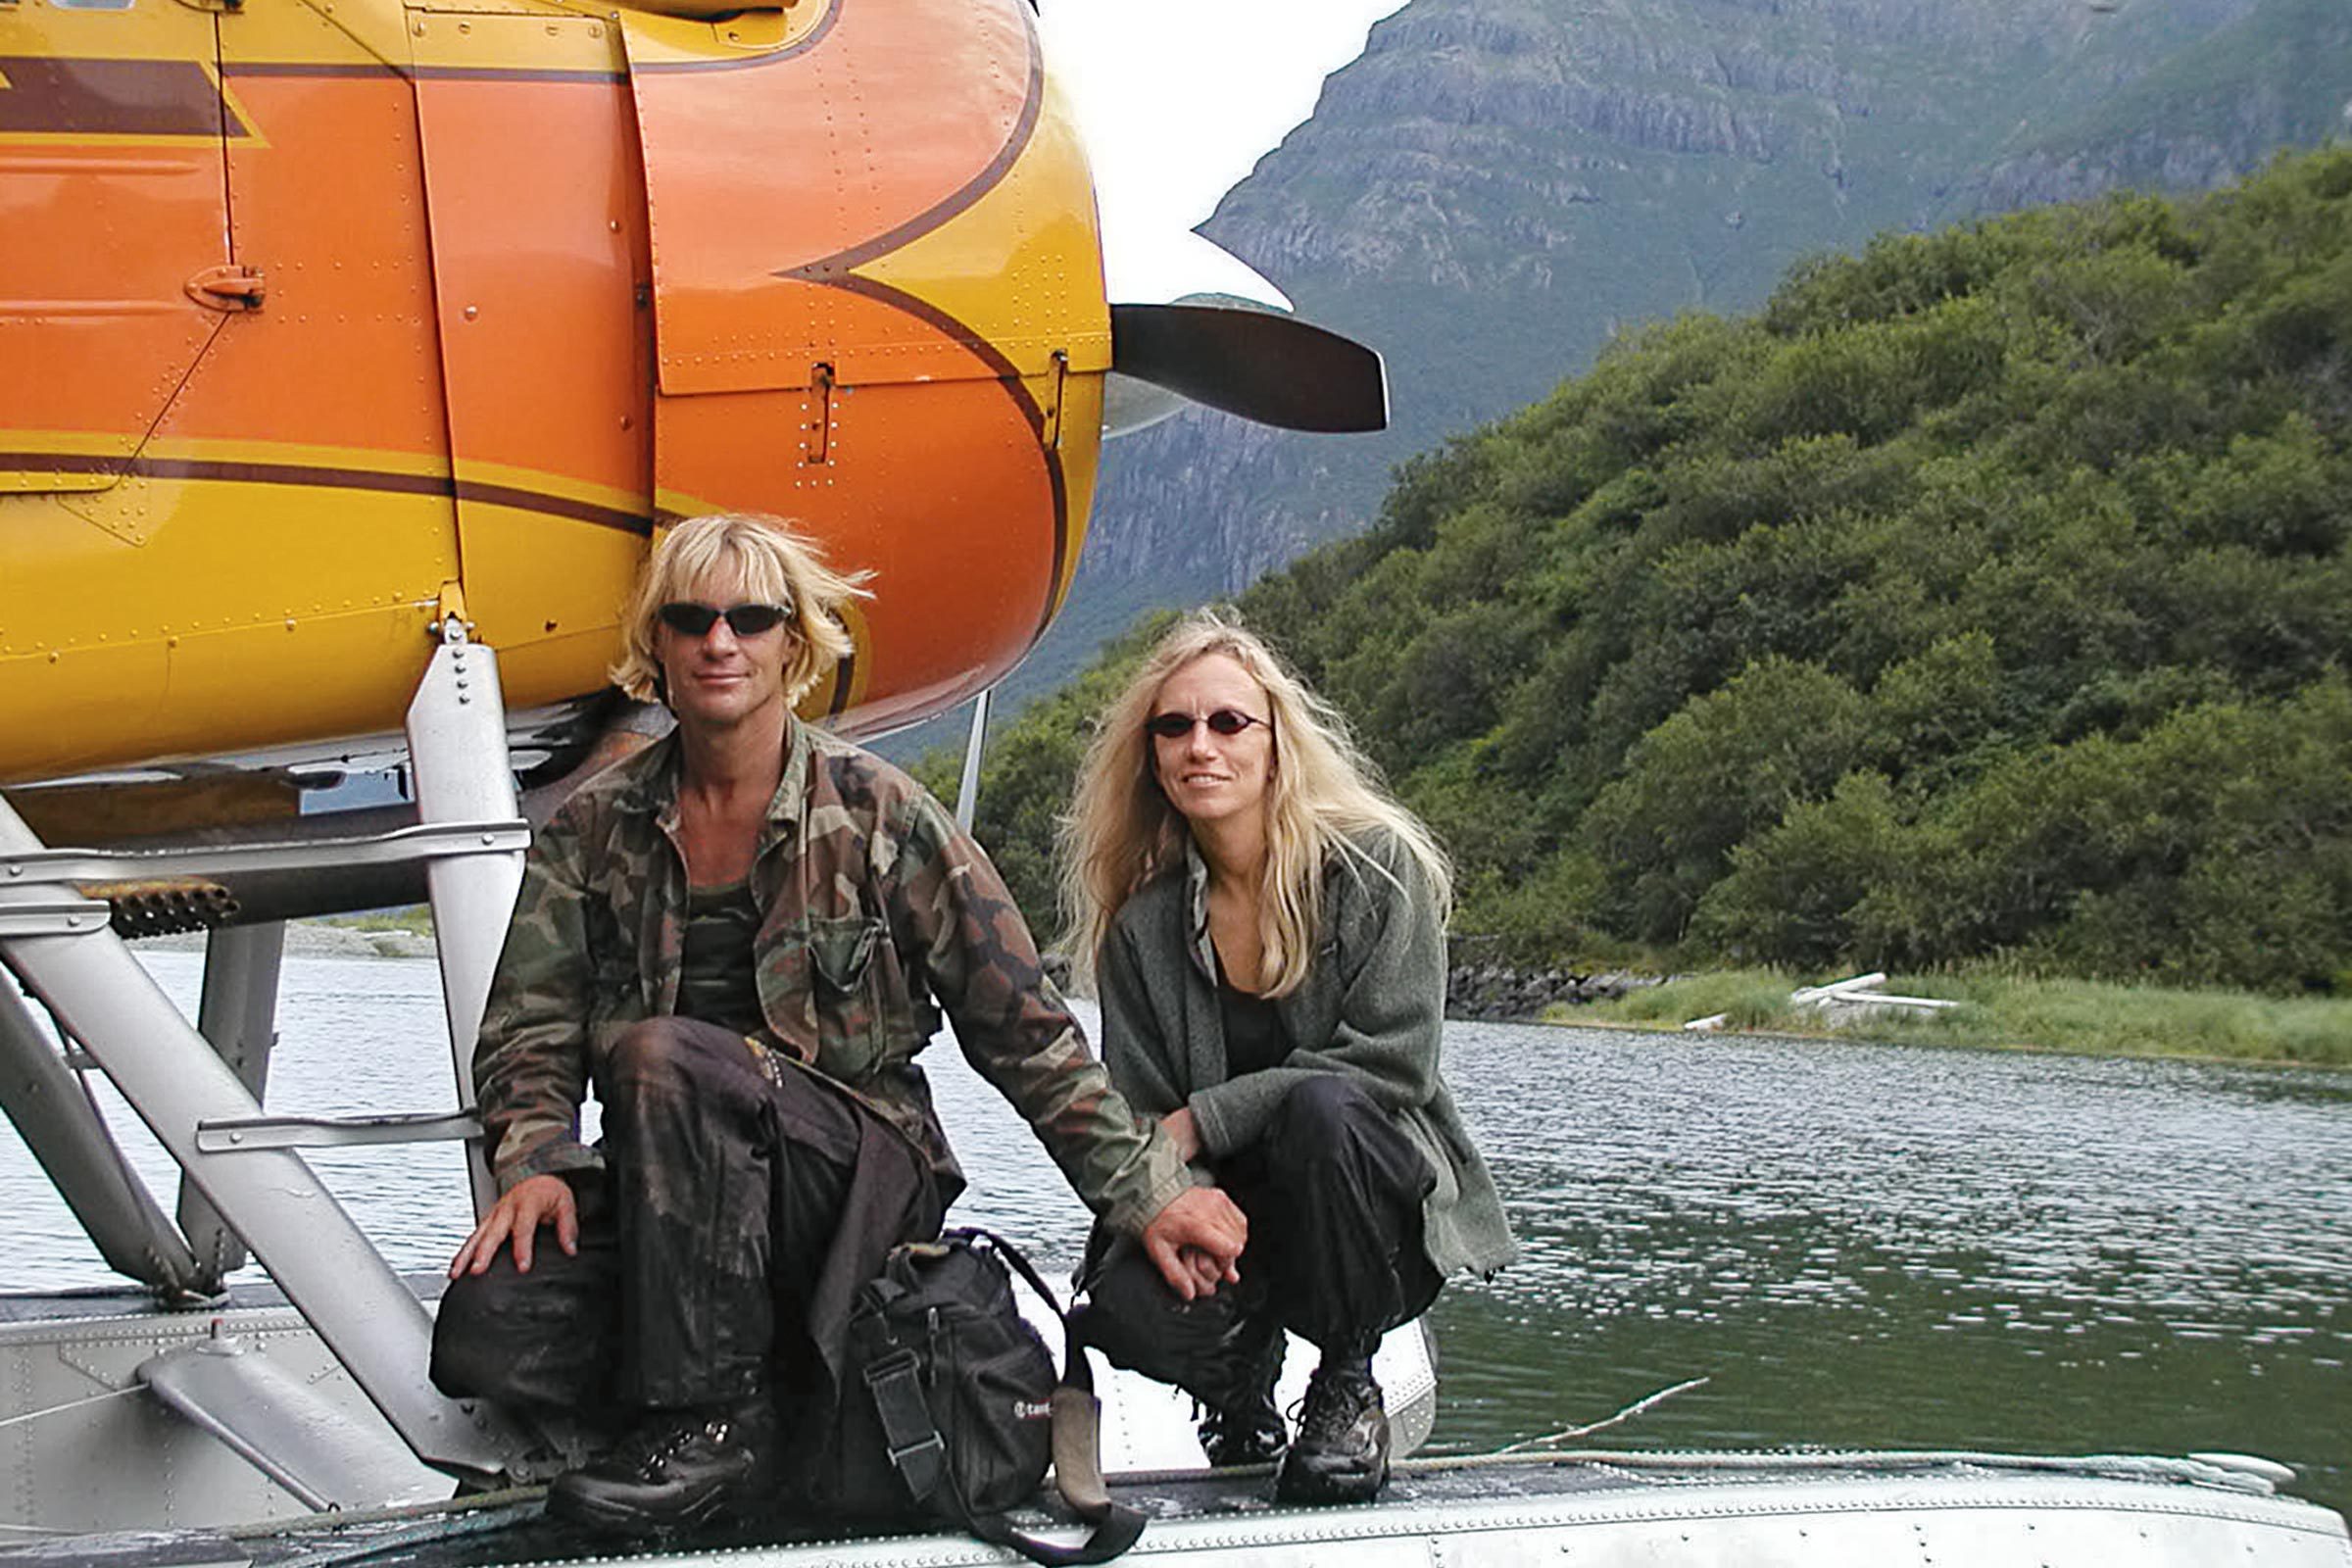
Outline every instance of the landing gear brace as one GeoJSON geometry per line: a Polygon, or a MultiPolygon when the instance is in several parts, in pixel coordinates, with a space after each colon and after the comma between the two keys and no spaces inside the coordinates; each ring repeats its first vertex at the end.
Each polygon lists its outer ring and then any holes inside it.
{"type": "MultiPolygon", "coordinates": [[[[119,1152],[24,1002],[0,989],[0,1101],[111,1265],[172,1297],[208,1298],[243,1259],[242,1240],[410,1447],[426,1463],[455,1474],[497,1475],[527,1446],[523,1435],[489,1406],[444,1397],[428,1382],[430,1316],[303,1159],[302,1147],[465,1137],[477,1213],[495,1197],[474,1116],[470,1054],[529,841],[511,771],[496,656],[450,614],[406,720],[420,825],[360,841],[295,837],[264,846],[106,854],[49,850],[0,799],[0,960],[134,1107],[184,1173],[176,1226],[122,1166],[119,1152]],[[317,870],[395,859],[423,860],[438,945],[460,1113],[344,1119],[270,1117],[262,1108],[284,928],[282,922],[209,933],[200,1029],[186,1020],[111,928],[107,903],[79,896],[75,885],[250,868],[317,870]]],[[[301,1468],[298,1426],[241,1431],[237,1447],[273,1476],[301,1468]]],[[[326,1496],[313,1505],[376,1500],[326,1496]]]]}

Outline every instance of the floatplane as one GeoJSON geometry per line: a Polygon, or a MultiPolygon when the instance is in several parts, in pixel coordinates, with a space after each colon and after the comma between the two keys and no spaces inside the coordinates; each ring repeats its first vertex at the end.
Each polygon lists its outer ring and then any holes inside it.
{"type": "MultiPolygon", "coordinates": [[[[632,732],[604,682],[624,587],[664,520],[713,509],[789,513],[879,587],[808,716],[866,736],[985,697],[1060,610],[1082,542],[1102,439],[1193,400],[1280,426],[1336,432],[1383,425],[1387,384],[1372,351],[1276,310],[1281,296],[1111,300],[1087,161],[1025,0],[0,0],[0,1102],[123,1288],[0,1298],[0,1563],[523,1562],[608,1550],[546,1524],[530,1491],[562,1457],[496,1408],[441,1396],[425,1378],[433,1283],[397,1276],[304,1159],[305,1150],[477,1137],[467,1056],[534,818],[632,732]],[[286,919],[424,899],[432,906],[458,1109],[341,1118],[271,1115],[265,1098],[286,919]],[[171,1215],[133,1175],[82,1091],[86,1073],[118,1088],[183,1173],[171,1215]],[[147,977],[126,938],[206,931],[203,1000],[191,1021],[147,977]],[[411,806],[320,813],[303,805],[348,771],[398,765],[411,806]]],[[[1202,1472],[1176,1396],[1114,1380],[1103,1442],[1114,1488],[1154,1516],[1138,1552],[1273,1563],[2001,1561],[2347,1563],[2344,1522],[2281,1493],[2281,1469],[2255,1458],[1551,1452],[1404,1461],[1382,1503],[1314,1513],[1271,1508],[1263,1476],[1202,1472]]],[[[990,1561],[997,1549],[948,1537],[839,1534],[772,1520],[743,1538],[666,1544],[670,1556],[785,1563],[990,1561]]],[[[1433,1360],[1418,1330],[1392,1336],[1379,1363],[1408,1454],[1435,1419],[1433,1360]]]]}

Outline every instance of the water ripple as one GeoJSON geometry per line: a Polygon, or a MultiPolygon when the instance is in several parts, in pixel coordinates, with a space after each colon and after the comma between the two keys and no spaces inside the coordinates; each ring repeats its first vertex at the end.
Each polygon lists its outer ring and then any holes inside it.
{"type": "MultiPolygon", "coordinates": [[[[1821,1443],[2054,1450],[2257,1450],[2306,1467],[2305,1494],[2352,1506],[2341,1433],[2352,1348],[2352,1076],[2186,1063],[1458,1024],[1446,1030],[1447,1068],[1523,1241],[1520,1261],[1493,1281],[1456,1282],[1438,1304],[1446,1392],[1438,1446],[1478,1449],[1599,1418],[1657,1389],[1702,1374],[1711,1380],[1609,1435],[1628,1445],[1821,1443]]],[[[454,1102],[433,967],[420,961],[299,959],[287,963],[272,1110],[436,1109],[454,1102]]],[[[955,1218],[997,1227],[1064,1265],[1080,1248],[1089,1220],[1026,1130],[942,1041],[927,1056],[944,1118],[974,1183],[955,1218]]],[[[455,1152],[322,1154],[317,1164],[399,1267],[434,1267],[466,1227],[455,1152]]],[[[11,1286],[55,1286],[103,1279],[104,1269],[11,1131],[0,1131],[0,1211],[10,1214],[11,1286]]],[[[148,954],[150,968],[186,1003],[200,968],[194,955],[148,954]]],[[[148,1145],[133,1152],[145,1179],[172,1201],[170,1163],[148,1145]]],[[[125,1106],[101,1095],[113,1125],[136,1130],[125,1106]]]]}

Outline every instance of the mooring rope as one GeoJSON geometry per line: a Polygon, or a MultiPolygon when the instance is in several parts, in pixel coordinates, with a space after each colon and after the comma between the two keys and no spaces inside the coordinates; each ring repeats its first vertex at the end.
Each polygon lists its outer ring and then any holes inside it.
{"type": "Polygon", "coordinates": [[[1624,1421],[1652,1407],[1677,1395],[1702,1386],[1710,1381],[1708,1376],[1700,1376],[1657,1391],[1624,1407],[1612,1415],[1601,1420],[1512,1444],[1492,1451],[1498,1455],[1518,1453],[1592,1434],[1624,1421]]]}
{"type": "MultiPolygon", "coordinates": [[[[499,1531],[535,1515],[535,1508],[509,1500],[499,1506],[505,1511],[441,1511],[423,1514],[415,1521],[366,1538],[327,1544],[279,1562],[276,1568],[341,1568],[382,1555],[499,1531]]],[[[356,1522],[346,1516],[335,1521],[339,1526],[356,1522]]]]}
{"type": "Polygon", "coordinates": [[[133,1384],[122,1388],[46,1408],[0,1419],[0,1428],[6,1428],[130,1395],[145,1392],[145,1385],[133,1384]]]}
{"type": "Polygon", "coordinates": [[[548,1489],[543,1483],[436,1499],[368,1508],[336,1509],[307,1517],[264,1521],[222,1529],[219,1533],[231,1540],[265,1539],[312,1531],[331,1531],[352,1526],[406,1522],[488,1511],[542,1500],[548,1489]]]}
{"type": "Polygon", "coordinates": [[[2267,1476],[2208,1458],[2115,1454],[2052,1455],[2010,1454],[1979,1450],[1791,1449],[1774,1450],[1623,1450],[1570,1449],[1515,1453],[1494,1452],[1454,1457],[1413,1458],[1396,1462],[1398,1473],[1456,1468],[1473,1470],[1533,1462],[1649,1473],[1665,1481],[1680,1476],[1697,1480],[1738,1473],[1852,1469],[1891,1474],[1959,1469],[2111,1477],[2191,1484],[2266,1496],[2278,1494],[2278,1485],[2267,1476]]]}

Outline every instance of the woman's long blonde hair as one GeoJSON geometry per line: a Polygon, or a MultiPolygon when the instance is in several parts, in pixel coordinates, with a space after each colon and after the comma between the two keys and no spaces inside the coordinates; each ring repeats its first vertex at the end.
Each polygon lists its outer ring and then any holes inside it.
{"type": "Polygon", "coordinates": [[[1229,614],[1212,610],[1187,615],[1170,628],[1100,718],[1081,766],[1071,810],[1060,825],[1062,895],[1074,963],[1089,976],[1121,906],[1152,876],[1183,860],[1189,829],[1158,784],[1147,728],[1160,687],[1174,672],[1206,656],[1223,655],[1241,665],[1266,693],[1273,744],[1265,803],[1267,855],[1258,906],[1265,995],[1283,996],[1303,983],[1312,959],[1320,925],[1323,868],[1331,854],[1352,854],[1374,874],[1387,874],[1351,841],[1365,833],[1386,831],[1422,869],[1444,914],[1450,903],[1450,870],[1444,852],[1421,821],[1387,794],[1336,710],[1306,687],[1261,639],[1229,614]]]}
{"type": "Polygon", "coordinates": [[[784,607],[796,641],[785,671],[786,701],[796,703],[854,650],[844,610],[853,598],[870,598],[866,572],[841,573],[825,564],[820,547],[785,519],[759,514],[711,514],[681,521],[663,535],[644,568],[625,613],[622,657],[611,669],[611,679],[639,702],[664,701],[656,628],[660,609],[733,566],[743,591],[756,601],[784,607]]]}

